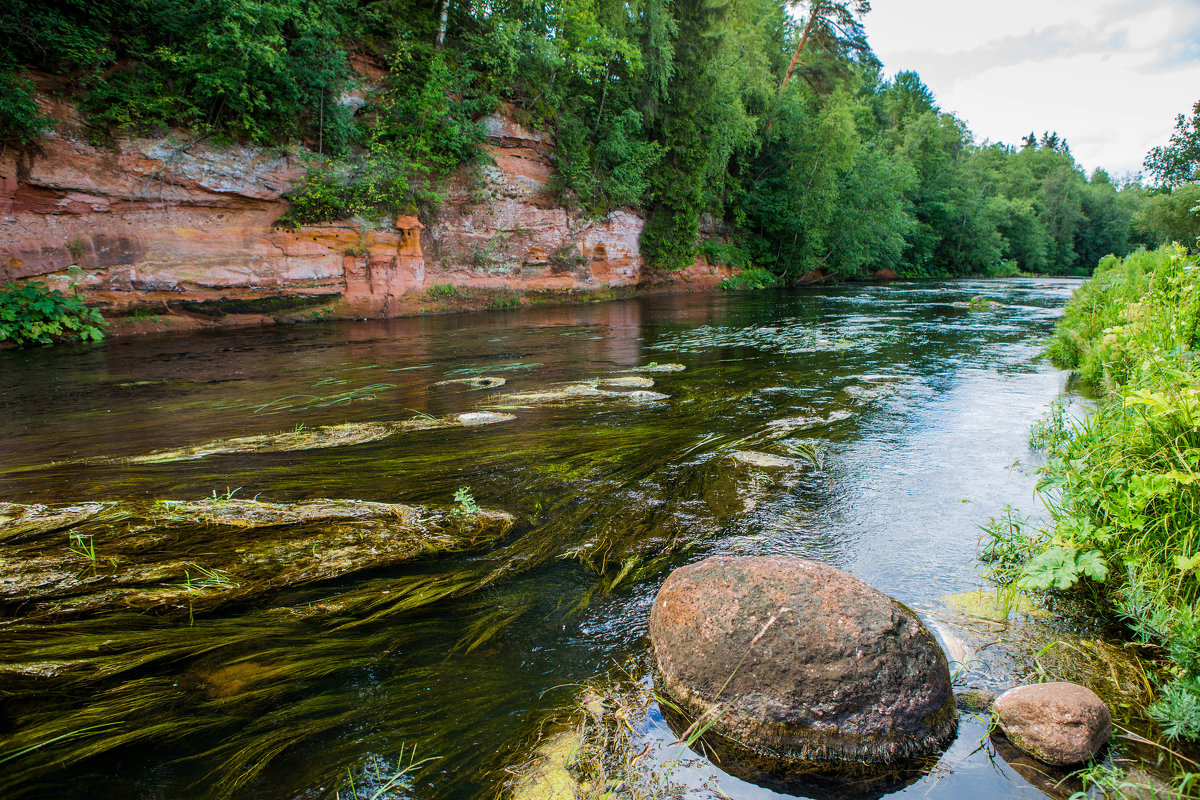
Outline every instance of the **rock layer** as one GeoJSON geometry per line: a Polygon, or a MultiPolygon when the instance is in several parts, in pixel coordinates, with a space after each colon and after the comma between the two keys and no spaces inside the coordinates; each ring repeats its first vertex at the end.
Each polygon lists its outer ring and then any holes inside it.
{"type": "Polygon", "coordinates": [[[734,558],[717,557],[675,570],[662,586],[651,613],[650,633],[663,687],[687,714],[713,720],[712,730],[756,755],[786,761],[857,761],[883,763],[934,752],[955,734],[957,719],[947,662],[935,639],[910,610],[852,576],[827,565],[790,557],[734,558]]]}
{"type": "MultiPolygon", "coordinates": [[[[288,208],[287,193],[296,187],[306,169],[304,150],[218,145],[179,131],[166,138],[120,138],[103,147],[90,142],[76,109],[46,98],[42,108],[57,120],[55,129],[30,150],[0,152],[0,281],[41,280],[56,288],[81,292],[89,303],[137,330],[137,320],[232,324],[304,316],[379,317],[488,305],[490,290],[567,293],[637,287],[648,282],[638,243],[644,220],[626,210],[595,221],[564,209],[550,189],[552,137],[545,132],[526,130],[503,112],[485,119],[486,148],[495,163],[484,168],[481,183],[465,172],[451,183],[444,206],[433,217],[400,216],[384,226],[353,219],[293,228],[273,225],[288,208]],[[480,292],[477,297],[437,298],[428,289],[447,284],[480,292]]],[[[692,269],[652,280],[677,288],[710,288],[730,272],[699,261],[692,269]]]]}

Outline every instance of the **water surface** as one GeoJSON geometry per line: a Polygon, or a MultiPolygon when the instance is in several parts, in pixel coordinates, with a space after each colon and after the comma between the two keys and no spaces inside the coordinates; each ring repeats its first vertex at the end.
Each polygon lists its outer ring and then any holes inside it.
{"type": "MultiPolygon", "coordinates": [[[[1034,357],[1076,282],[1041,279],[876,286],[738,295],[661,295],[604,304],[113,340],[97,347],[0,353],[0,501],[28,503],[238,497],[284,502],[329,498],[450,506],[464,487],[478,505],[510,511],[518,526],[499,544],[275,592],[204,615],[116,610],[32,625],[10,607],[0,624],[0,755],[41,743],[42,747],[0,765],[0,791],[5,797],[114,798],[325,797],[344,787],[347,771],[369,786],[375,765],[392,770],[402,746],[434,758],[393,795],[435,799],[492,796],[507,777],[504,767],[525,760],[540,723],[574,700],[580,683],[645,653],[648,610],[662,578],[675,566],[713,554],[784,554],[819,559],[848,571],[921,611],[937,609],[940,597],[978,587],[977,528],[1008,503],[1033,511],[1028,428],[1063,388],[1065,375],[1034,357]],[[220,454],[163,463],[128,463],[121,460],[225,438],[363,422],[449,416],[500,409],[516,417],[504,423],[412,432],[351,446],[285,452],[220,454]],[[650,378],[665,399],[597,396],[547,400],[527,395],[575,382],[634,376],[650,378]],[[796,460],[783,474],[739,466],[731,452],[759,451],[796,460]],[[445,380],[502,376],[506,385],[490,390],[445,380]],[[999,302],[991,311],[971,311],[965,303],[979,293],[999,302]],[[680,363],[683,371],[630,373],[630,369],[680,363]]],[[[997,798],[1039,794],[978,743],[985,729],[969,719],[938,768],[902,792],[913,796],[997,798]]],[[[214,544],[200,532],[165,545],[200,562],[214,544]]],[[[771,792],[716,773],[721,790],[732,797],[769,797],[771,792]]],[[[689,766],[675,777],[697,785],[712,774],[689,766]]],[[[659,717],[650,715],[646,736],[669,739],[659,717]]]]}

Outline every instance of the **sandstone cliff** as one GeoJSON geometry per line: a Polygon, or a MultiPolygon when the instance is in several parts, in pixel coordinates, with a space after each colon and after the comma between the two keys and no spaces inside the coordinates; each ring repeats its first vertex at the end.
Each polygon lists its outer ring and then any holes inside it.
{"type": "Polygon", "coordinates": [[[700,262],[682,273],[665,276],[645,271],[638,245],[643,219],[623,210],[596,221],[567,211],[550,191],[552,141],[548,134],[524,129],[505,114],[486,118],[486,147],[495,164],[484,167],[482,184],[465,176],[454,182],[442,207],[431,218],[401,217],[385,230],[349,220],[291,230],[272,226],[288,207],[284,195],[304,173],[303,151],[236,146],[221,147],[204,140],[127,138],[103,145],[89,142],[74,109],[47,101],[47,108],[60,123],[32,152],[5,151],[0,158],[0,281],[39,280],[63,289],[74,287],[125,330],[211,324],[235,324],[301,317],[379,317],[523,302],[530,294],[565,298],[581,292],[618,292],[644,288],[709,288],[729,273],[700,262]]]}

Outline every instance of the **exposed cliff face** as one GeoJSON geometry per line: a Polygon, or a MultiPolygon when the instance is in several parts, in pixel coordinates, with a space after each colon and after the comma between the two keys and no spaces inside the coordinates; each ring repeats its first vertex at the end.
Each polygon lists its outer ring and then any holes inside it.
{"type": "Polygon", "coordinates": [[[727,273],[700,263],[686,272],[648,282],[638,245],[643,219],[621,210],[601,220],[587,220],[562,208],[548,187],[553,173],[550,138],[499,115],[485,120],[494,166],[483,167],[482,183],[463,174],[450,189],[446,203],[433,218],[400,217],[386,230],[347,221],[286,230],[272,225],[288,207],[284,195],[305,172],[300,152],[239,146],[220,147],[203,140],[123,139],[108,147],[87,142],[72,108],[50,107],[61,124],[33,153],[4,152],[0,160],[0,282],[34,279],[64,288],[73,284],[108,315],[130,323],[150,316],[178,324],[244,323],[300,315],[376,317],[488,304],[488,291],[569,292],[657,285],[711,287],[727,273]],[[429,287],[449,284],[467,289],[466,298],[431,299],[429,287]]]}

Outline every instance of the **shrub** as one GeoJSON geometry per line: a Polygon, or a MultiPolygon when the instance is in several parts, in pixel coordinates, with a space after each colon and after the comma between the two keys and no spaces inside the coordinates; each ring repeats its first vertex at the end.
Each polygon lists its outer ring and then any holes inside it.
{"type": "Polygon", "coordinates": [[[52,126],[52,120],[40,113],[33,95],[33,86],[29,81],[21,79],[10,73],[0,72],[0,143],[21,146],[26,145],[36,139],[52,126]]]}
{"type": "Polygon", "coordinates": [[[69,340],[74,338],[94,342],[103,338],[103,329],[107,324],[97,310],[85,306],[79,296],[65,294],[57,289],[51,290],[38,281],[21,285],[7,283],[0,295],[0,341],[11,341],[21,347],[36,344],[50,344],[56,339],[69,340]]]}
{"type": "Polygon", "coordinates": [[[723,279],[718,286],[723,290],[730,291],[762,290],[776,286],[778,281],[773,274],[763,268],[749,268],[736,275],[723,279]]]}

